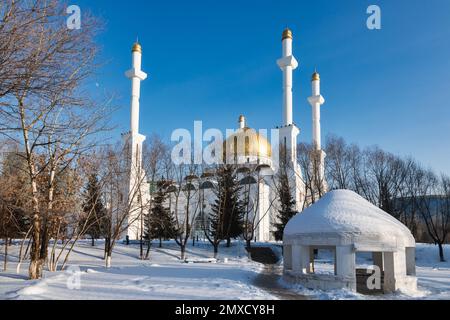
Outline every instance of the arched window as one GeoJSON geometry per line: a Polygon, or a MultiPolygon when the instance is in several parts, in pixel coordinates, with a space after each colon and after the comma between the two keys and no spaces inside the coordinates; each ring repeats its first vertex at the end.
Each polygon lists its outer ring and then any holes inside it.
{"type": "Polygon", "coordinates": [[[256,179],[250,176],[248,176],[244,178],[240,181],[240,183],[238,184],[243,185],[255,184],[257,183],[256,179]]]}
{"type": "Polygon", "coordinates": [[[183,191],[195,191],[196,189],[194,185],[190,183],[186,184],[183,188],[183,191]]]}
{"type": "Polygon", "coordinates": [[[176,190],[178,190],[176,186],[172,185],[173,186],[169,186],[167,190],[168,193],[174,193],[178,191],[176,190]]]}
{"type": "Polygon", "coordinates": [[[205,182],[201,184],[200,189],[204,190],[205,189],[210,189],[214,188],[214,186],[212,182],[210,181],[205,181],[205,182]]]}

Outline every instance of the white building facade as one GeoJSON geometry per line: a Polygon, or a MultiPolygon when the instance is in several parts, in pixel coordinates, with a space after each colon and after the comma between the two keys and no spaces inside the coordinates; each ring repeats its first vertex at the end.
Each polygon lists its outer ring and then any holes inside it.
{"type": "MultiPolygon", "coordinates": [[[[223,161],[228,164],[232,164],[236,169],[238,178],[249,204],[246,214],[253,222],[253,240],[262,242],[274,240],[273,233],[279,209],[276,175],[280,161],[278,157],[284,157],[284,162],[288,169],[289,182],[292,194],[296,204],[296,211],[300,212],[304,207],[306,196],[305,185],[301,169],[297,159],[297,140],[300,130],[294,122],[293,101],[293,73],[298,67],[298,63],[293,54],[293,35],[291,30],[285,29],[282,35],[282,57],[276,61],[282,72],[282,85],[283,91],[281,124],[274,124],[278,129],[278,141],[269,144],[268,138],[247,126],[245,116],[240,116],[235,133],[228,137],[224,143],[223,161]]],[[[179,179],[178,183],[173,183],[167,205],[171,211],[181,223],[185,222],[186,212],[194,235],[201,235],[199,229],[203,228],[211,211],[211,205],[215,200],[214,188],[217,182],[214,172],[205,172],[179,179]]],[[[142,163],[142,156],[140,152],[145,137],[138,133],[139,123],[139,98],[140,82],[146,78],[146,74],[141,71],[141,63],[142,51],[140,45],[136,44],[133,48],[133,68],[126,74],[132,81],[131,124],[131,132],[124,136],[130,141],[133,150],[131,159],[131,163],[138,164],[142,163]]],[[[320,106],[325,102],[320,93],[320,78],[318,73],[314,73],[312,83],[312,97],[308,99],[313,108],[313,133],[315,150],[314,157],[319,155],[322,175],[325,155],[321,149],[320,138],[320,106]]],[[[140,237],[141,222],[130,214],[127,236],[132,240],[140,237]]],[[[127,186],[135,184],[136,179],[133,178],[133,169],[130,165],[130,180],[127,186]]],[[[148,183],[142,182],[142,188],[148,188],[148,183]]]]}

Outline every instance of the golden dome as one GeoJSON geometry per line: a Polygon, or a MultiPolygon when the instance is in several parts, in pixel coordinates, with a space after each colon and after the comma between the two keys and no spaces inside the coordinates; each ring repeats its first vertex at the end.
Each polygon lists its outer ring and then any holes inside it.
{"type": "Polygon", "coordinates": [[[313,73],[312,77],[312,81],[315,81],[320,80],[320,76],[318,72],[317,71],[313,73]]]}
{"type": "Polygon", "coordinates": [[[245,116],[244,115],[240,115],[239,118],[238,122],[240,123],[241,122],[245,121],[245,116]]]}
{"type": "Polygon", "coordinates": [[[242,156],[247,157],[261,157],[270,158],[272,154],[271,146],[267,139],[262,135],[258,133],[253,129],[247,127],[243,129],[240,129],[235,133],[226,139],[224,143],[223,150],[225,160],[234,157],[242,156]],[[232,150],[230,151],[227,150],[228,146],[232,150]]]}
{"type": "Polygon", "coordinates": [[[137,52],[142,53],[142,49],[141,45],[138,42],[134,43],[134,44],[132,48],[132,52],[137,52]]]}
{"type": "Polygon", "coordinates": [[[287,38],[292,39],[293,39],[293,34],[291,30],[287,28],[283,31],[282,38],[282,40],[289,39],[287,38]]]}

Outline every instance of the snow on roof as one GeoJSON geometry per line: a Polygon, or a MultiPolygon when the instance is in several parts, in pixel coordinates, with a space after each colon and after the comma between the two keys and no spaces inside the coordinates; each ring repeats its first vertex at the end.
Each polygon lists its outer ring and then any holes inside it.
{"type": "Polygon", "coordinates": [[[347,190],[336,190],[328,193],[320,200],[291,219],[286,226],[284,233],[286,238],[292,238],[295,236],[309,236],[329,234],[333,235],[350,237],[356,241],[363,239],[370,239],[381,242],[388,242],[391,246],[414,245],[415,241],[409,229],[399,221],[387,213],[372,204],[354,192],[347,190]]]}

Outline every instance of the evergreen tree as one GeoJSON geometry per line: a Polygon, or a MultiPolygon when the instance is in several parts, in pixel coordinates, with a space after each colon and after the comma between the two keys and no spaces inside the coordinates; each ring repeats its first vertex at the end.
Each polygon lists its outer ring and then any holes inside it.
{"type": "Polygon", "coordinates": [[[148,240],[155,239],[159,239],[159,247],[162,247],[162,239],[172,239],[176,236],[177,232],[175,225],[175,220],[168,207],[164,206],[168,196],[167,191],[164,185],[160,185],[157,191],[153,200],[153,205],[150,211],[150,215],[149,219],[146,219],[145,234],[145,239],[148,240]]]}
{"type": "Polygon", "coordinates": [[[217,243],[219,239],[227,241],[227,247],[231,246],[231,239],[239,236],[243,233],[244,207],[242,202],[239,198],[239,194],[241,189],[237,178],[235,169],[231,166],[224,166],[218,170],[218,185],[214,192],[216,196],[216,200],[212,206],[212,213],[210,217],[211,227],[211,234],[217,243]]]}
{"type": "Polygon", "coordinates": [[[85,199],[83,205],[84,218],[80,220],[80,228],[86,228],[85,233],[90,235],[92,240],[92,246],[96,245],[95,244],[95,240],[106,234],[107,222],[107,214],[106,209],[103,204],[101,196],[101,190],[96,173],[89,176],[89,179],[84,196],[85,199]]]}
{"type": "Polygon", "coordinates": [[[276,229],[273,233],[277,241],[283,240],[283,236],[284,230],[286,225],[292,217],[296,215],[295,205],[296,203],[292,196],[289,184],[289,180],[286,173],[282,173],[279,178],[279,182],[278,195],[280,202],[280,209],[277,216],[278,222],[274,224],[276,229]]]}

